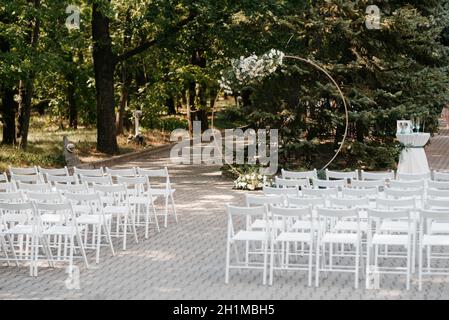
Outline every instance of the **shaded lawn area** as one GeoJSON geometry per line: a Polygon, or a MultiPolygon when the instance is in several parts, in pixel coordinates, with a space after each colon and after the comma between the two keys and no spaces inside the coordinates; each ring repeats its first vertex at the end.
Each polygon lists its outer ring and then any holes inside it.
{"type": "MultiPolygon", "coordinates": [[[[68,136],[69,140],[76,145],[76,153],[83,162],[88,162],[103,159],[110,156],[96,151],[96,129],[81,127],[77,130],[67,129],[61,129],[58,125],[51,121],[46,117],[39,117],[35,116],[32,120],[30,129],[28,147],[27,151],[23,151],[16,147],[10,146],[0,146],[0,172],[6,171],[9,165],[20,167],[37,166],[52,168],[65,166],[65,161],[63,155],[63,137],[68,136]]],[[[164,132],[157,130],[148,130],[142,129],[142,133],[145,135],[147,145],[143,147],[132,143],[128,143],[127,137],[123,136],[118,137],[118,141],[120,148],[120,154],[128,153],[162,145],[169,141],[169,133],[164,132]]],[[[2,133],[0,128],[0,134],[2,133]]]]}

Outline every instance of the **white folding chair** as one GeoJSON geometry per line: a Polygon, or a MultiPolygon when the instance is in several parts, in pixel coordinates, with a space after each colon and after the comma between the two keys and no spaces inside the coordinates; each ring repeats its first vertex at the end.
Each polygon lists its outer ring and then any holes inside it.
{"type": "Polygon", "coordinates": [[[443,198],[449,199],[449,190],[443,189],[427,189],[427,198],[443,198]]]}
{"type": "Polygon", "coordinates": [[[149,224],[154,223],[159,233],[160,231],[157,214],[155,208],[154,202],[156,201],[157,197],[152,195],[150,185],[148,181],[148,177],[143,176],[141,177],[130,177],[118,176],[116,181],[120,184],[125,184],[127,188],[129,195],[129,202],[132,207],[136,220],[136,226],[145,226],[145,238],[147,239],[149,235],[149,224]],[[153,214],[154,222],[151,221],[151,216],[153,214]],[[141,222],[141,218],[143,215],[144,223],[141,222]]]}
{"type": "Polygon", "coordinates": [[[283,169],[281,170],[282,178],[285,179],[318,179],[318,177],[317,170],[315,169],[311,171],[301,172],[288,171],[283,169]]]}
{"type": "Polygon", "coordinates": [[[49,266],[54,266],[49,246],[42,235],[43,227],[38,222],[35,205],[29,202],[13,203],[0,202],[0,215],[4,228],[0,233],[9,243],[12,254],[17,265],[20,261],[29,262],[30,276],[37,276],[37,264],[38,254],[35,249],[39,247],[39,243],[42,243],[42,247],[45,252],[49,266]]]}
{"type": "MultiPolygon", "coordinates": [[[[449,207],[444,210],[420,210],[420,225],[424,227],[420,227],[419,256],[418,258],[419,262],[419,274],[418,279],[420,292],[422,289],[422,280],[423,276],[441,275],[449,275],[449,269],[432,265],[432,261],[436,260],[437,262],[443,260],[447,261],[449,257],[447,253],[436,253],[432,254],[432,247],[449,247],[449,234],[447,228],[443,230],[436,230],[428,226],[432,226],[435,224],[444,224],[449,225],[449,207]],[[427,262],[425,267],[423,267],[424,252],[426,249],[426,260],[427,262]]],[[[447,204],[449,205],[449,200],[447,204]]]]}
{"type": "Polygon", "coordinates": [[[40,174],[32,175],[22,175],[14,174],[15,173],[11,174],[11,182],[15,182],[17,185],[20,181],[21,183],[36,184],[40,184],[44,183],[44,180],[43,180],[41,175],[40,174]]]}
{"type": "Polygon", "coordinates": [[[376,188],[379,190],[381,190],[385,185],[385,180],[352,180],[350,185],[348,186],[354,189],[369,189],[376,188]]]}
{"type": "Polygon", "coordinates": [[[442,190],[449,190],[449,181],[428,181],[428,188],[430,188],[442,190]]]}
{"type": "Polygon", "coordinates": [[[0,193],[0,202],[15,203],[20,203],[25,201],[25,197],[22,191],[16,191],[14,192],[0,193]]]}
{"type": "Polygon", "coordinates": [[[268,225],[268,215],[266,206],[254,207],[238,207],[227,205],[228,217],[227,243],[226,252],[226,262],[225,283],[229,284],[229,277],[230,269],[263,269],[263,284],[266,284],[268,264],[268,250],[270,239],[270,229],[268,228],[259,231],[255,231],[250,228],[254,220],[261,220],[265,221],[265,225],[268,225]],[[246,250],[244,258],[242,262],[238,249],[238,243],[244,243],[248,247],[249,242],[260,245],[263,250],[251,252],[246,250]],[[234,249],[236,264],[231,263],[231,245],[234,249]],[[252,261],[253,256],[255,257],[262,256],[262,262],[256,260],[252,261]]]}
{"type": "Polygon", "coordinates": [[[424,188],[408,189],[398,189],[386,187],[384,191],[384,194],[386,198],[390,198],[397,199],[413,197],[417,200],[421,201],[422,202],[424,198],[424,188]]]}
{"type": "Polygon", "coordinates": [[[398,172],[396,176],[396,180],[401,181],[410,181],[423,180],[427,180],[431,178],[431,175],[429,171],[429,173],[419,174],[410,174],[402,173],[398,172]]]}
{"type": "Polygon", "coordinates": [[[315,230],[312,215],[312,207],[296,208],[282,208],[272,206],[270,211],[274,219],[282,221],[283,226],[279,233],[272,228],[271,232],[270,273],[269,285],[273,285],[274,270],[303,270],[308,271],[308,285],[312,287],[312,270],[313,264],[314,242],[315,230]],[[293,224],[296,220],[301,221],[308,219],[310,222],[310,226],[308,230],[300,230],[293,228],[293,224]],[[304,257],[308,258],[307,264],[293,263],[289,257],[299,258],[304,257]],[[297,244],[301,244],[301,250],[297,250],[297,244]],[[277,263],[275,263],[275,253],[277,257],[277,263]],[[281,243],[281,248],[278,247],[281,243]]]}
{"type": "Polygon", "coordinates": [[[113,183],[112,178],[110,175],[100,176],[86,176],[81,174],[79,177],[79,181],[88,185],[89,188],[93,187],[97,185],[112,185],[113,183]]]}
{"type": "MultiPolygon", "coordinates": [[[[278,195],[270,196],[258,195],[246,194],[246,206],[248,207],[261,206],[265,205],[266,206],[277,206],[282,207],[286,206],[286,201],[284,195],[278,195]]],[[[252,229],[263,229],[267,228],[266,221],[262,219],[256,219],[251,226],[252,229]]],[[[270,224],[272,224],[274,228],[282,228],[282,222],[272,219],[270,212],[269,213],[269,220],[270,224]]]]}
{"type": "Polygon", "coordinates": [[[358,171],[344,172],[336,171],[332,171],[327,169],[325,170],[326,180],[344,180],[346,183],[346,185],[350,185],[352,181],[353,180],[357,180],[359,175],[358,171]]]}
{"type": "Polygon", "coordinates": [[[39,166],[38,168],[38,172],[45,177],[48,173],[48,175],[57,176],[68,176],[70,175],[67,167],[66,166],[63,168],[49,169],[43,168],[39,166]]]}
{"type": "Polygon", "coordinates": [[[20,182],[17,184],[18,190],[21,190],[25,192],[36,192],[45,193],[52,192],[53,190],[51,185],[46,183],[42,183],[32,184],[20,182]]]}
{"type": "MultiPolygon", "coordinates": [[[[83,228],[78,225],[76,216],[70,203],[67,202],[63,203],[35,203],[37,211],[36,217],[40,226],[42,226],[43,222],[39,221],[41,216],[51,214],[58,215],[63,222],[64,223],[55,224],[43,230],[42,235],[49,243],[51,237],[59,237],[65,240],[64,248],[68,247],[68,254],[66,249],[62,251],[58,249],[55,257],[53,251],[51,255],[59,261],[69,261],[69,267],[68,271],[71,276],[73,269],[73,264],[75,248],[75,238],[77,243],[77,247],[80,251],[86,267],[89,268],[89,266],[82,239],[82,234],[83,228]]],[[[39,247],[36,247],[35,259],[37,260],[39,247]]],[[[35,276],[37,276],[37,262],[35,268],[35,276]]]]}
{"type": "MultiPolygon", "coordinates": [[[[315,286],[319,287],[319,278],[321,272],[349,272],[355,274],[355,288],[358,289],[359,279],[359,271],[361,244],[361,235],[359,214],[357,209],[338,209],[318,208],[317,211],[318,220],[323,219],[325,222],[324,227],[327,229],[318,231],[316,255],[316,271],[315,286]],[[342,219],[347,220],[348,218],[352,218],[356,220],[358,227],[356,232],[339,232],[325,226],[330,226],[342,219]],[[355,266],[340,265],[336,267],[334,257],[340,258],[339,261],[343,258],[354,257],[355,262],[355,266]],[[355,250],[354,251],[344,250],[340,252],[334,252],[334,246],[348,246],[355,250]],[[326,264],[326,245],[329,245],[329,264],[326,264]]],[[[317,224],[319,228],[322,228],[321,224],[317,224]]]]}
{"type": "Polygon", "coordinates": [[[3,182],[5,183],[0,183],[0,191],[1,193],[6,192],[13,192],[17,190],[17,186],[16,183],[12,182],[3,182]]]}
{"type": "Polygon", "coordinates": [[[154,170],[137,168],[137,171],[139,175],[148,177],[149,183],[150,183],[151,193],[154,196],[161,196],[165,201],[165,210],[164,217],[165,215],[164,227],[167,227],[168,223],[169,206],[171,203],[171,207],[175,220],[175,222],[178,223],[176,208],[174,200],[174,194],[176,190],[172,188],[170,180],[170,176],[167,167],[163,169],[158,169],[154,170]],[[161,182],[159,179],[166,180],[161,182]],[[162,187],[154,187],[158,185],[162,187]]]}
{"type": "Polygon", "coordinates": [[[328,198],[332,196],[338,196],[338,188],[328,188],[324,189],[303,189],[301,192],[301,193],[303,197],[319,197],[328,198]]]}
{"type": "Polygon", "coordinates": [[[57,191],[63,195],[66,193],[73,193],[84,194],[89,193],[88,183],[74,184],[76,185],[61,183],[63,184],[59,183],[56,182],[54,188],[55,186],[56,191],[57,191]]]}
{"type": "Polygon", "coordinates": [[[351,188],[344,188],[342,191],[342,196],[345,198],[363,198],[374,199],[378,197],[379,195],[379,191],[377,187],[372,188],[355,189],[351,188]]]}
{"type": "Polygon", "coordinates": [[[390,274],[406,274],[406,286],[408,291],[410,288],[410,282],[412,270],[411,268],[412,262],[412,237],[413,231],[412,220],[409,210],[397,210],[385,209],[387,210],[370,209],[368,212],[368,223],[370,227],[368,228],[367,245],[366,278],[366,286],[369,290],[372,286],[371,282],[377,282],[376,277],[380,277],[381,273],[390,274]],[[406,267],[379,266],[379,256],[384,259],[391,258],[397,259],[402,258],[406,258],[406,267]],[[392,230],[387,230],[381,226],[388,224],[391,221],[398,221],[398,220],[407,222],[407,228],[400,231],[392,230]],[[378,249],[382,246],[397,247],[405,249],[405,252],[397,252],[393,255],[387,255],[381,256],[378,249]],[[374,247],[374,263],[371,262],[371,255],[374,247]]]}
{"type": "MultiPolygon", "coordinates": [[[[57,192],[49,192],[45,193],[28,191],[24,193],[26,200],[30,202],[39,203],[62,203],[63,201],[61,195],[57,192]]],[[[48,213],[40,216],[41,222],[46,226],[58,224],[59,225],[65,222],[65,218],[63,215],[59,215],[48,213]]]]}
{"type": "Polygon", "coordinates": [[[135,221],[129,200],[129,197],[127,189],[125,185],[94,185],[92,189],[100,195],[101,200],[105,206],[104,206],[103,210],[105,214],[110,214],[116,218],[115,234],[111,229],[111,236],[119,237],[123,237],[123,250],[126,250],[127,244],[128,227],[131,227],[131,233],[134,235],[136,243],[138,243],[138,238],[136,230],[135,221]]]}
{"type": "Polygon", "coordinates": [[[119,177],[117,176],[126,177],[137,177],[137,172],[136,168],[132,167],[134,168],[117,169],[113,169],[106,167],[105,170],[106,174],[108,174],[115,178],[119,177]]]}
{"type": "Polygon", "coordinates": [[[449,182],[449,173],[447,172],[443,172],[433,171],[433,180],[436,181],[444,181],[449,182]]]}
{"type": "Polygon", "coordinates": [[[4,172],[5,173],[1,173],[0,176],[0,183],[8,183],[9,181],[7,174],[4,172]]]}
{"type": "Polygon", "coordinates": [[[367,172],[363,170],[361,170],[360,173],[361,180],[364,181],[377,180],[390,181],[395,179],[395,175],[394,171],[380,172],[367,172]]]}
{"type": "Polygon", "coordinates": [[[288,196],[287,198],[288,206],[291,207],[307,207],[312,206],[312,208],[322,207],[326,207],[326,199],[322,197],[298,197],[288,196]]]}
{"type": "Polygon", "coordinates": [[[46,179],[47,183],[51,183],[49,184],[54,185],[57,183],[62,184],[77,184],[79,183],[78,179],[76,175],[70,176],[71,175],[61,176],[56,176],[48,174],[45,174],[46,179]]]}
{"type": "MultiPolygon", "coordinates": [[[[449,198],[443,198],[440,197],[436,198],[427,198],[425,204],[424,209],[432,211],[449,211],[449,198]]],[[[421,228],[426,228],[427,233],[434,234],[445,234],[449,235],[449,225],[448,221],[443,221],[433,220],[431,224],[427,225],[421,225],[421,228]]],[[[441,191],[440,189],[436,191],[441,191]]]]}
{"type": "Polygon", "coordinates": [[[275,177],[275,184],[277,188],[287,188],[302,189],[310,186],[310,182],[309,179],[282,179],[278,177],[275,177]]]}
{"type": "Polygon", "coordinates": [[[326,180],[312,179],[312,182],[313,188],[318,189],[323,188],[328,189],[326,188],[341,189],[344,187],[345,187],[346,183],[344,180],[326,180]]]}
{"type": "Polygon", "coordinates": [[[73,209],[77,215],[77,224],[85,228],[84,246],[87,250],[91,249],[96,251],[96,264],[100,263],[100,252],[102,244],[102,239],[105,238],[109,246],[112,256],[115,256],[115,253],[112,241],[110,229],[112,218],[112,214],[107,214],[103,211],[103,207],[99,195],[94,193],[74,193],[66,192],[64,196],[72,205],[73,209]],[[91,234],[91,244],[88,243],[88,235],[91,234]]]}
{"type": "Polygon", "coordinates": [[[272,187],[264,186],[263,188],[263,192],[265,196],[276,195],[282,195],[286,196],[288,195],[295,196],[299,196],[299,192],[298,188],[284,188],[272,187]]]}
{"type": "Polygon", "coordinates": [[[9,166],[9,171],[10,175],[14,175],[12,174],[19,175],[38,175],[39,173],[38,168],[35,166],[27,168],[23,168],[13,167],[9,166]]]}
{"type": "Polygon", "coordinates": [[[77,175],[78,175],[79,179],[81,175],[89,177],[101,177],[105,175],[104,171],[102,167],[97,169],[82,169],[75,167],[74,168],[74,174],[77,175]]]}
{"type": "Polygon", "coordinates": [[[425,182],[425,180],[405,180],[401,181],[397,180],[391,180],[389,184],[390,187],[396,189],[415,189],[424,188],[426,187],[425,182]]]}

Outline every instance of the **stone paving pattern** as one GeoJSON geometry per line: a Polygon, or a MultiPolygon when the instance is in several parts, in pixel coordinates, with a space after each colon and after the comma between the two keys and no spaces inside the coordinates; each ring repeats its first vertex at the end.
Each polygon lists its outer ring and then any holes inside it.
{"type": "MultiPolygon", "coordinates": [[[[45,267],[40,268],[38,278],[28,277],[28,268],[0,267],[0,299],[449,299],[449,277],[434,276],[424,282],[424,290],[418,293],[416,278],[414,278],[411,291],[407,292],[405,288],[404,276],[381,276],[381,290],[364,290],[364,281],[360,281],[360,289],[353,290],[353,275],[336,273],[328,275],[327,279],[322,279],[320,288],[307,288],[306,272],[296,271],[276,275],[274,285],[270,287],[261,285],[261,271],[231,271],[230,285],[224,284],[225,258],[226,220],[225,203],[243,204],[244,192],[232,190],[232,181],[221,177],[218,166],[171,165],[168,158],[168,150],[160,154],[153,154],[141,159],[123,165],[150,168],[168,167],[177,192],[175,198],[179,216],[179,225],[170,218],[168,227],[157,234],[153,227],[149,239],[144,240],[142,229],[139,234],[141,241],[137,244],[130,241],[127,251],[121,251],[121,240],[115,240],[116,256],[111,257],[106,247],[102,250],[100,265],[94,265],[94,253],[90,251],[91,268],[87,269],[78,261],[81,271],[80,290],[68,290],[65,285],[66,276],[64,267],[53,269],[45,267]]],[[[438,169],[449,169],[449,131],[447,136],[437,136],[427,150],[435,153],[430,156],[431,166],[439,165],[438,169]]]]}

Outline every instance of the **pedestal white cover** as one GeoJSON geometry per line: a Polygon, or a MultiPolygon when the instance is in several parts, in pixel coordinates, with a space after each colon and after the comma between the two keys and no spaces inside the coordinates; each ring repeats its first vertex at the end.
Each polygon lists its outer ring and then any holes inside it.
{"type": "Polygon", "coordinates": [[[427,158],[424,150],[424,146],[426,145],[430,138],[430,133],[416,133],[412,134],[396,134],[399,141],[407,147],[401,153],[398,168],[398,173],[417,174],[426,174],[430,172],[427,158]]]}

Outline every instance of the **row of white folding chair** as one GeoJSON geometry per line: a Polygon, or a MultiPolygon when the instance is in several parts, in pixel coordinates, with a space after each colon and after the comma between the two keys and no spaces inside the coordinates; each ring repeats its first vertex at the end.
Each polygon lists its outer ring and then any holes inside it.
{"type": "Polygon", "coordinates": [[[449,182],[449,172],[443,172],[433,171],[432,174],[432,179],[435,181],[442,181],[449,182]]]}
{"type": "MultiPolygon", "coordinates": [[[[19,260],[27,260],[30,264],[30,276],[37,276],[39,257],[43,257],[38,251],[42,247],[44,255],[50,266],[53,266],[54,258],[50,245],[50,237],[61,237],[69,241],[69,251],[68,255],[65,249],[63,254],[58,249],[56,260],[69,260],[69,272],[72,272],[75,246],[75,238],[87,268],[88,263],[81,238],[82,228],[79,227],[76,220],[76,216],[70,203],[37,203],[33,202],[13,203],[0,202],[0,214],[3,227],[1,235],[6,242],[7,239],[15,261],[18,266],[19,258],[16,252],[17,245],[21,248],[23,240],[19,241],[14,241],[14,237],[21,239],[26,238],[26,246],[30,248],[25,257],[21,254],[19,260]],[[58,216],[58,220],[63,221],[62,223],[48,225],[42,221],[42,217],[49,214],[58,216]]],[[[6,259],[9,259],[6,251],[6,259]]]]}

